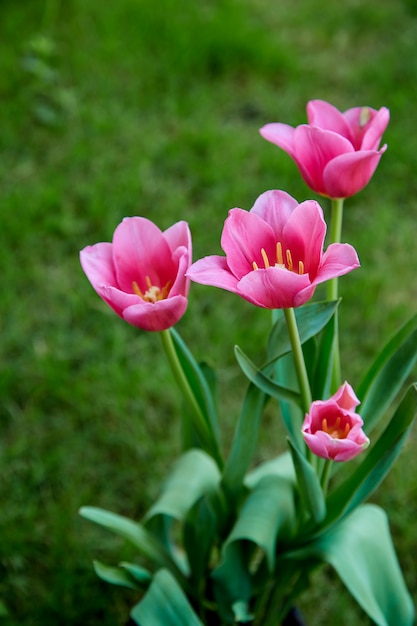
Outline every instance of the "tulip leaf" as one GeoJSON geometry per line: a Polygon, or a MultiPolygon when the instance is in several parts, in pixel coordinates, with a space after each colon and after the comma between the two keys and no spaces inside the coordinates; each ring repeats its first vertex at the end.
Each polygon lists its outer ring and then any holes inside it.
{"type": "MultiPolygon", "coordinates": [[[[294,309],[300,340],[302,344],[318,334],[327,324],[334,314],[339,304],[340,300],[330,301],[325,301],[308,304],[294,309]]],[[[270,360],[270,364],[291,351],[291,345],[284,316],[280,312],[274,312],[277,319],[271,331],[268,343],[268,357],[270,360]]]]}
{"type": "Polygon", "coordinates": [[[290,440],[288,442],[297,478],[297,484],[299,489],[301,500],[305,509],[311,516],[316,524],[320,523],[325,518],[326,512],[326,506],[323,491],[318,477],[316,472],[304,456],[300,453],[298,449],[293,446],[290,440]]]}
{"type": "Polygon", "coordinates": [[[128,571],[119,568],[106,565],[96,560],[93,563],[95,572],[99,578],[111,584],[126,587],[135,590],[139,589],[140,587],[128,571]]]}
{"type": "Polygon", "coordinates": [[[245,477],[244,483],[249,489],[253,489],[256,485],[264,476],[273,475],[283,478],[295,485],[296,479],[292,458],[290,453],[287,451],[275,458],[264,462],[259,465],[249,473],[245,477]]]}
{"type": "Polygon", "coordinates": [[[239,346],[235,346],[235,355],[239,365],[248,379],[265,393],[273,398],[289,400],[297,404],[300,404],[300,394],[294,390],[278,384],[271,378],[268,376],[251,361],[247,355],[243,352],[239,346]]]}
{"type": "Polygon", "coordinates": [[[387,474],[400,452],[410,431],[413,421],[417,414],[417,385],[411,385],[383,433],[369,451],[364,453],[366,456],[362,462],[345,481],[340,484],[329,496],[327,500],[327,507],[328,513],[322,525],[327,525],[343,515],[347,514],[367,498],[379,485],[387,474]]]}
{"type": "Polygon", "coordinates": [[[81,516],[103,527],[130,542],[141,554],[160,566],[170,569],[173,573],[182,583],[186,584],[184,576],[162,543],[142,525],[123,516],[95,507],[90,507],[86,506],[81,508],[79,512],[81,516]]]}
{"type": "Polygon", "coordinates": [[[404,325],[386,345],[370,368],[357,390],[357,394],[361,402],[360,412],[365,424],[368,434],[384,414],[400,390],[417,361],[417,313],[408,323],[404,325]]]}
{"type": "Polygon", "coordinates": [[[218,467],[210,455],[199,449],[192,449],[183,454],[177,461],[164,486],[161,495],[146,514],[145,521],[157,515],[165,515],[181,521],[185,518],[186,514],[201,496],[216,491],[221,477],[218,467]]]}
{"type": "Polygon", "coordinates": [[[139,626],[203,626],[203,624],[195,613],[183,591],[175,579],[168,570],[161,569],[154,576],[148,591],[140,602],[131,610],[131,618],[139,626]]]}
{"type": "Polygon", "coordinates": [[[319,355],[311,382],[311,389],[313,397],[317,399],[325,399],[329,397],[331,393],[331,385],[333,369],[334,346],[335,340],[335,325],[337,322],[337,315],[333,315],[324,329],[319,339],[318,353],[319,355]]]}
{"type": "Polygon", "coordinates": [[[194,505],[188,513],[184,523],[183,534],[183,542],[187,555],[193,581],[192,583],[195,588],[199,588],[201,583],[205,577],[208,569],[211,554],[217,531],[218,521],[213,504],[209,496],[203,496],[194,505]]]}
{"type": "MultiPolygon", "coordinates": [[[[215,439],[219,444],[219,432],[217,412],[212,390],[206,375],[207,371],[205,366],[200,366],[178,333],[173,327],[169,329],[173,339],[176,352],[182,368],[199,406],[215,439]]],[[[210,374],[210,384],[212,381],[212,374],[210,374]]]]}
{"type": "Polygon", "coordinates": [[[353,597],[377,626],[411,626],[414,622],[414,605],[405,584],[392,542],[387,517],[384,511],[375,505],[366,504],[361,506],[330,529],[313,540],[307,547],[293,553],[290,557],[302,560],[315,559],[328,563],[334,568],[353,597]]]}
{"type": "MultiPolygon", "coordinates": [[[[279,402],[282,418],[288,433],[291,439],[292,443],[302,450],[305,445],[301,433],[301,427],[303,420],[303,414],[300,406],[281,398],[280,397],[279,402]]],[[[298,388],[298,380],[294,364],[293,355],[290,353],[285,355],[273,365],[274,379],[283,386],[291,388],[298,388]]]]}
{"type": "Polygon", "coordinates": [[[229,495],[238,495],[241,491],[243,479],[251,462],[256,449],[261,418],[265,403],[265,394],[257,387],[251,383],[248,387],[242,406],[238,421],[236,426],[230,453],[225,466],[223,478],[223,484],[229,495]]]}
{"type": "Polygon", "coordinates": [[[152,574],[145,568],[137,564],[123,561],[119,563],[119,567],[128,572],[139,585],[142,588],[147,588],[152,579],[152,574]]]}

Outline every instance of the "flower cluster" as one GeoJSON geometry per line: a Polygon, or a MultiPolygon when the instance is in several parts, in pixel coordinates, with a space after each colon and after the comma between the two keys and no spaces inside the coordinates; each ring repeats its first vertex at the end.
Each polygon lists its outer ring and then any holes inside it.
{"type": "Polygon", "coordinates": [[[184,220],[163,231],[145,217],[128,217],[116,228],[112,242],[85,247],[80,254],[81,265],[96,292],[124,321],[146,331],[158,331],[185,404],[181,412],[184,441],[183,451],[161,493],[140,524],[99,508],[83,507],[80,514],[130,541],[150,566],[124,562],[115,567],[95,562],[96,572],[103,580],[137,590],[141,595],[130,616],[137,625],[223,626],[247,622],[263,626],[285,622],[295,598],[304,590],[317,563],[326,562],[334,568],[360,606],[377,626],[413,626],[414,607],[398,564],[384,513],[374,505],[364,504],[397,457],[417,412],[416,384],[398,398],[417,359],[417,314],[387,343],[357,386],[359,400],[351,385],[343,380],[339,344],[338,279],[360,266],[357,253],[350,243],[341,243],[343,199],[356,194],[369,182],[387,145],[379,146],[389,119],[388,109],[352,108],[342,113],[326,102],[314,100],[307,104],[308,123],[295,128],[281,123],[268,124],[260,130],[262,136],[290,153],[310,189],[331,199],[330,242],[324,251],[327,227],[322,208],[316,200],[297,201],[283,190],[270,190],[260,194],[251,210],[230,209],[220,240],[224,255],[211,255],[192,263],[191,234],[184,220]],[[225,455],[220,436],[220,422],[214,390],[215,372],[199,363],[173,327],[186,312],[190,281],[224,289],[263,309],[272,309],[273,323],[266,345],[267,362],[259,367],[237,346],[236,358],[248,382],[229,452],[225,455]],[[269,398],[278,400],[279,412],[287,432],[288,451],[252,469],[262,412],[269,398]],[[370,433],[387,414],[388,405],[395,401],[396,408],[381,435],[370,445],[370,433]],[[326,300],[312,303],[317,286],[326,283],[326,300]],[[345,471],[346,463],[366,450],[366,454],[353,470],[345,471]]]}

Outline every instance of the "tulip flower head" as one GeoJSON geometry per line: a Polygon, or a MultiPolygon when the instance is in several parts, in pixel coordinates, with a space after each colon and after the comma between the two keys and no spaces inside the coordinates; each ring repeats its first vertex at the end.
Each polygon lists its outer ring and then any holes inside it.
{"type": "Polygon", "coordinates": [[[178,222],[163,232],[151,221],[142,217],[131,217],[123,220],[115,230],[112,243],[100,243],[84,248],[80,254],[81,265],[93,287],[100,296],[119,316],[132,325],[148,331],[160,331],[175,325],[185,312],[188,302],[189,279],[184,276],[191,263],[191,236],[187,223],[183,221],[178,222]]]}
{"type": "Polygon", "coordinates": [[[316,401],[311,404],[310,413],[306,415],[302,428],[302,433],[308,447],[319,457],[336,461],[348,461],[362,452],[369,444],[369,439],[362,430],[363,419],[354,411],[359,402],[351,386],[346,381],[331,398],[325,401],[316,401]]]}
{"type": "Polygon", "coordinates": [[[342,113],[332,105],[321,100],[314,100],[307,103],[307,112],[308,124],[303,124],[294,128],[284,123],[270,123],[260,128],[260,133],[264,138],[285,150],[295,162],[304,180],[311,189],[320,194],[334,199],[349,197],[357,193],[368,184],[387,146],[379,147],[381,139],[389,121],[389,110],[384,107],[377,111],[369,107],[354,107],[342,113]]]}
{"type": "Polygon", "coordinates": [[[284,191],[266,191],[259,197],[250,212],[236,207],[230,211],[222,233],[221,244],[226,256],[208,256],[193,264],[187,274],[193,281],[222,288],[238,295],[257,306],[273,309],[301,306],[311,298],[318,284],[349,272],[359,266],[359,260],[353,247],[348,244],[332,244],[323,252],[326,225],[320,205],[314,201],[306,201],[300,204],[284,191]]]}

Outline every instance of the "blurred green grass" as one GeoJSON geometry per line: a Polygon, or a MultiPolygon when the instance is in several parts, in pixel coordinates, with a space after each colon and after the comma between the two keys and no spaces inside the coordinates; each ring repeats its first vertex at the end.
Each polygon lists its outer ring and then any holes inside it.
{"type": "MultiPolygon", "coordinates": [[[[196,3],[167,0],[80,1],[2,0],[0,7],[0,166],[1,220],[0,485],[0,598],[8,609],[5,626],[124,624],[134,594],[108,587],[96,579],[90,561],[98,556],[109,562],[131,554],[126,546],[77,517],[80,505],[93,504],[139,518],[147,508],[178,449],[178,401],[167,366],[159,355],[159,339],[123,324],[95,295],[79,266],[78,251],[86,245],[111,239],[115,225],[126,215],[145,215],[163,228],[180,219],[188,220],[194,237],[194,258],[218,251],[223,221],[232,205],[249,209],[258,195],[269,188],[284,189],[300,200],[312,197],[288,156],[259,137],[258,128],[269,121],[304,122],[306,101],[317,97],[328,100],[343,110],[355,105],[389,106],[392,118],[384,139],[390,144],[370,185],[356,198],[346,201],[344,238],[357,248],[363,268],[341,281],[344,374],[354,386],[380,344],[416,310],[417,139],[414,112],[417,93],[417,13],[412,1],[321,1],[206,0],[196,3]]],[[[243,380],[235,364],[232,347],[239,343],[249,354],[262,356],[262,343],[270,317],[229,294],[195,285],[190,294],[190,308],[178,327],[199,358],[206,357],[220,372],[226,443],[230,435],[243,380]]],[[[413,596],[417,599],[414,556],[416,548],[417,478],[414,432],[398,463],[374,499],[388,509],[399,557],[413,596]]],[[[301,604],[310,624],[349,624],[368,623],[329,571],[317,575],[317,586],[301,604]]],[[[276,413],[266,414],[260,458],[282,448],[276,413]]]]}

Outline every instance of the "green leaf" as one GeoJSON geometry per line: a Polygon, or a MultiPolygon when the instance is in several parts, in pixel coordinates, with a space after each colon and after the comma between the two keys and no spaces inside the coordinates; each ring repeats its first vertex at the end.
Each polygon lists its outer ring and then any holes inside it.
{"type": "Polygon", "coordinates": [[[319,339],[319,343],[318,352],[319,356],[311,383],[311,389],[313,397],[317,399],[321,399],[328,398],[331,393],[331,384],[333,369],[333,362],[335,335],[336,316],[334,314],[324,329],[319,339]]]}
{"type": "MultiPolygon", "coordinates": [[[[340,300],[334,301],[326,301],[308,304],[294,309],[300,338],[302,344],[319,333],[327,324],[334,314],[339,304],[340,300]]],[[[285,354],[291,351],[291,346],[284,317],[279,315],[277,320],[272,329],[268,343],[268,357],[271,363],[275,361],[285,354]]]]}
{"type": "Polygon", "coordinates": [[[351,594],[377,626],[411,626],[414,622],[414,606],[405,584],[392,542],[387,517],[383,510],[374,505],[363,505],[328,531],[320,536],[307,547],[292,554],[291,557],[302,560],[309,559],[318,559],[332,565],[351,594]]]}
{"type": "Polygon", "coordinates": [[[239,346],[235,346],[235,353],[238,363],[246,377],[266,394],[272,397],[291,401],[299,405],[300,403],[300,394],[293,390],[278,384],[259,369],[240,348],[239,346]]]}
{"type": "Polygon", "coordinates": [[[183,535],[183,541],[192,575],[193,580],[193,584],[197,589],[205,577],[209,567],[210,558],[217,534],[219,520],[209,496],[205,496],[198,500],[189,512],[184,522],[183,535]]]}
{"type": "Polygon", "coordinates": [[[166,515],[178,520],[182,521],[195,502],[202,496],[217,490],[221,476],[217,465],[209,455],[200,449],[194,449],[186,452],[177,461],[163,488],[162,494],[147,513],[144,520],[148,520],[157,515],[166,515]]]}
{"type": "Polygon", "coordinates": [[[99,578],[111,584],[126,587],[135,590],[139,589],[140,587],[128,572],[118,567],[114,567],[103,564],[99,561],[95,560],[93,564],[95,572],[99,578]]]}
{"type": "Polygon", "coordinates": [[[170,569],[181,582],[186,585],[186,581],[182,573],[178,568],[168,552],[158,539],[153,535],[142,525],[127,518],[111,512],[95,507],[83,507],[79,510],[81,516],[111,531],[130,542],[141,554],[160,566],[170,569]]]}
{"type": "Polygon", "coordinates": [[[154,576],[148,591],[140,602],[131,610],[131,618],[140,626],[203,626],[203,624],[195,613],[183,591],[169,571],[161,569],[154,576]]]}
{"type": "Polygon", "coordinates": [[[137,564],[123,561],[119,563],[119,567],[127,571],[138,583],[141,588],[148,587],[152,579],[151,573],[145,568],[137,564]]]}
{"type": "Polygon", "coordinates": [[[245,486],[252,490],[264,476],[273,475],[280,477],[292,483],[295,488],[296,478],[292,458],[289,452],[287,451],[275,458],[262,463],[246,475],[244,482],[245,486]]]}
{"type": "Polygon", "coordinates": [[[357,390],[357,394],[361,402],[360,413],[365,423],[365,428],[368,433],[373,429],[397,395],[417,361],[417,313],[386,345],[370,368],[357,390]]]}
{"type": "Polygon", "coordinates": [[[393,463],[398,456],[405,442],[417,413],[417,386],[412,384],[385,430],[374,445],[370,448],[361,464],[354,470],[352,474],[331,493],[327,500],[327,507],[328,513],[323,525],[331,523],[341,516],[347,514],[367,498],[378,486],[387,474],[393,463]]]}
{"type": "Polygon", "coordinates": [[[293,462],[297,477],[297,485],[299,489],[300,495],[306,511],[310,514],[316,524],[320,523],[325,518],[326,512],[326,506],[323,491],[318,477],[312,466],[302,454],[292,444],[288,439],[293,462]]]}
{"type": "Polygon", "coordinates": [[[256,449],[261,418],[265,403],[265,396],[263,392],[253,384],[249,384],[248,388],[244,399],[234,435],[231,450],[225,466],[222,484],[230,495],[236,495],[240,493],[242,486],[244,476],[251,463],[256,449]]]}

